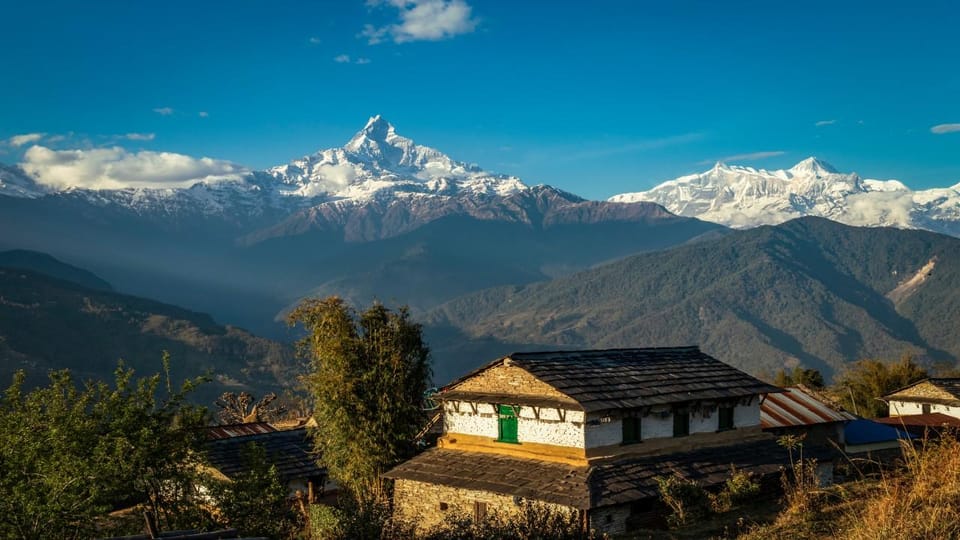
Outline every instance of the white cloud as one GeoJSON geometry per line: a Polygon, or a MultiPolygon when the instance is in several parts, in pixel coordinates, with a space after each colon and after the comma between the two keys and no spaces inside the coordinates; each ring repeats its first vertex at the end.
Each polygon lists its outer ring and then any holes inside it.
{"type": "MultiPolygon", "coordinates": [[[[447,39],[459,35],[473,32],[480,21],[472,17],[472,8],[463,0],[387,0],[387,4],[399,10],[399,23],[381,27],[366,24],[359,37],[366,37],[370,45],[382,42],[388,33],[397,43],[427,40],[432,41],[447,39]]],[[[384,2],[368,2],[369,5],[379,5],[384,2]]]]}
{"type": "Polygon", "coordinates": [[[912,191],[892,191],[890,192],[875,192],[854,194],[846,198],[848,208],[844,220],[848,223],[875,223],[908,227],[912,224],[911,214],[914,204],[912,191]]]}
{"type": "Polygon", "coordinates": [[[313,36],[308,39],[308,43],[316,45],[321,43],[321,39],[319,37],[313,36]]]}
{"type": "Polygon", "coordinates": [[[200,111],[197,115],[201,118],[207,118],[209,117],[209,113],[206,111],[200,111]]]}
{"type": "Polygon", "coordinates": [[[231,162],[203,157],[197,158],[176,153],[144,151],[132,153],[120,147],[104,148],[85,150],[54,150],[41,146],[34,146],[26,152],[20,167],[39,183],[59,189],[70,187],[79,187],[91,189],[118,189],[130,187],[161,188],[184,188],[200,182],[208,183],[240,180],[249,170],[231,162]]]}
{"type": "Polygon", "coordinates": [[[705,160],[697,163],[701,165],[713,164],[717,161],[726,162],[743,161],[760,160],[780,156],[787,153],[784,151],[762,151],[758,152],[738,154],[723,157],[718,160],[705,160]]]}
{"type": "Polygon", "coordinates": [[[355,64],[362,65],[370,64],[372,61],[368,58],[363,57],[359,57],[355,59],[349,55],[345,54],[341,54],[333,58],[333,61],[337,63],[351,63],[355,64]]]}
{"type": "Polygon", "coordinates": [[[46,134],[44,133],[29,133],[27,134],[21,134],[10,137],[7,142],[11,146],[18,147],[41,140],[46,134]]]}
{"type": "Polygon", "coordinates": [[[135,141],[153,141],[155,138],[155,133],[127,133],[122,137],[128,140],[135,141]]]}
{"type": "Polygon", "coordinates": [[[837,122],[834,118],[830,120],[825,120],[817,121],[815,124],[816,127],[820,127],[832,125],[836,123],[837,122]]]}
{"type": "Polygon", "coordinates": [[[154,112],[163,116],[168,116],[173,114],[175,110],[169,107],[160,107],[158,108],[154,108],[153,111],[154,112]]]}
{"type": "Polygon", "coordinates": [[[933,126],[930,129],[931,133],[936,134],[943,134],[955,132],[960,132],[960,123],[950,123],[946,124],[941,124],[933,126]]]}

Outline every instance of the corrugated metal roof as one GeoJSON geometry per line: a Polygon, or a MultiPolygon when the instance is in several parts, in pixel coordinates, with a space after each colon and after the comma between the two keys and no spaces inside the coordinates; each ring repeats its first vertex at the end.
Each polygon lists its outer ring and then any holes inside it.
{"type": "Polygon", "coordinates": [[[904,426],[908,428],[916,426],[921,427],[960,427],[960,419],[938,412],[925,414],[907,415],[874,419],[878,422],[896,427],[904,426]]]}
{"type": "Polygon", "coordinates": [[[856,416],[841,409],[836,408],[818,399],[800,387],[788,387],[785,392],[777,394],[772,393],[767,395],[761,406],[761,424],[764,429],[773,428],[810,425],[823,423],[842,422],[854,420],[856,416]]]}
{"type": "Polygon", "coordinates": [[[274,427],[265,422],[257,422],[255,423],[234,424],[228,425],[212,426],[206,429],[208,439],[215,440],[230,438],[235,437],[268,433],[277,431],[274,427]]]}

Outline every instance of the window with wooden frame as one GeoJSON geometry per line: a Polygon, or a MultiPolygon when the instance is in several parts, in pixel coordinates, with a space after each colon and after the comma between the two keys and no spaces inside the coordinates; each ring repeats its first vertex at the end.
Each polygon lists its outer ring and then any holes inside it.
{"type": "Polygon", "coordinates": [[[734,430],[734,407],[730,406],[720,406],[718,409],[718,431],[734,430]]]}
{"type": "Polygon", "coordinates": [[[689,435],[689,425],[690,421],[689,416],[689,411],[685,408],[675,408],[673,411],[673,437],[681,437],[689,435]]]}
{"type": "Polygon", "coordinates": [[[622,444],[632,444],[641,442],[642,438],[641,425],[641,418],[638,416],[624,416],[622,419],[622,444]]]}
{"type": "Polygon", "coordinates": [[[931,412],[931,405],[929,404],[922,404],[921,406],[922,414],[930,414],[931,412]]]}

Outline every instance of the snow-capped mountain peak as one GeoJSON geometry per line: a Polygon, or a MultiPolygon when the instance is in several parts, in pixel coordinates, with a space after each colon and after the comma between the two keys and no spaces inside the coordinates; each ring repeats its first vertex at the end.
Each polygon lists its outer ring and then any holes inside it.
{"type": "Polygon", "coordinates": [[[647,191],[621,194],[609,199],[618,202],[649,201],[659,203],[674,213],[741,228],[778,223],[801,216],[820,216],[853,225],[870,226],[894,226],[904,228],[920,228],[960,235],[960,186],[914,192],[898,180],[863,179],[855,173],[843,173],[824,161],[810,157],[785,170],[768,170],[718,163],[708,171],[667,181],[647,191]]]}
{"type": "Polygon", "coordinates": [[[377,114],[341,148],[331,148],[266,171],[284,186],[286,195],[302,196],[330,200],[345,200],[360,201],[383,197],[408,196],[415,194],[446,196],[462,193],[506,195],[527,188],[518,178],[485,172],[477,166],[454,160],[436,149],[416,144],[413,140],[398,134],[394,126],[377,114]]]}
{"type": "Polygon", "coordinates": [[[814,157],[810,157],[803,160],[792,167],[788,170],[795,176],[799,176],[804,177],[813,175],[817,176],[829,174],[838,174],[838,170],[828,163],[814,157]]]}

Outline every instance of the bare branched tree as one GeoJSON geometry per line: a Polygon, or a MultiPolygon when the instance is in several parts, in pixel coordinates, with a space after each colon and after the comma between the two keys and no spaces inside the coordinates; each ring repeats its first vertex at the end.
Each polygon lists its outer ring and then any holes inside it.
{"type": "Polygon", "coordinates": [[[232,424],[279,420],[286,412],[286,408],[281,404],[272,404],[278,398],[275,393],[270,392],[257,401],[251,394],[244,392],[237,393],[231,392],[225,392],[215,401],[215,405],[220,409],[218,415],[221,424],[232,424]]]}

